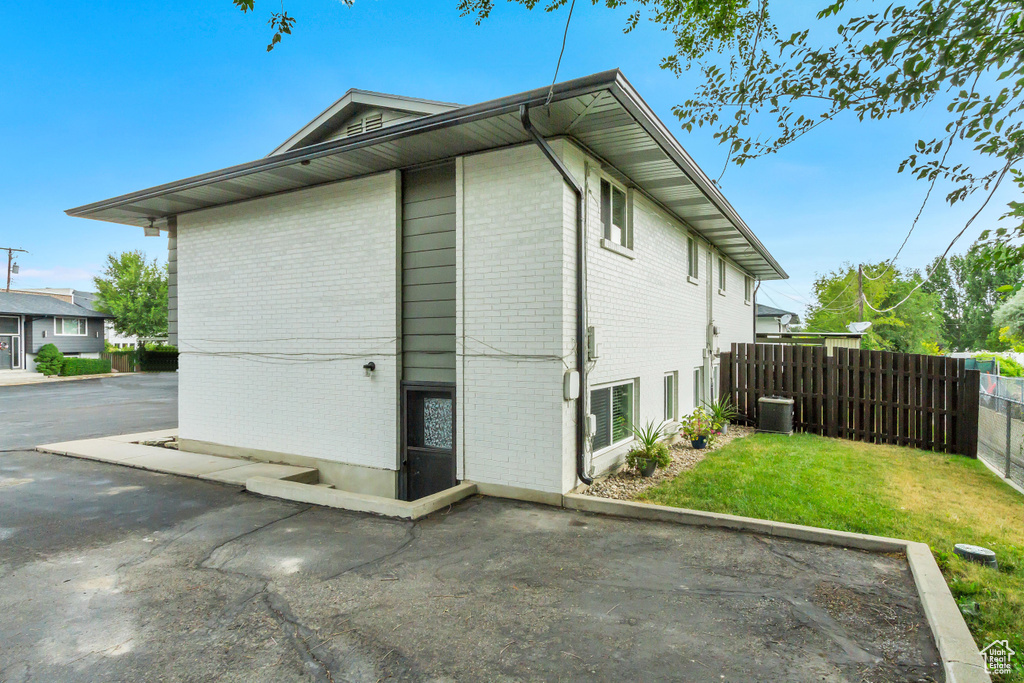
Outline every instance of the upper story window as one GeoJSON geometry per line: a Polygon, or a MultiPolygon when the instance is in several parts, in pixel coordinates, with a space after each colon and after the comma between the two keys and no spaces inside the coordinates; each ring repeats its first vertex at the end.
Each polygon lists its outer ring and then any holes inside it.
{"type": "Polygon", "coordinates": [[[745,303],[750,303],[752,299],[753,293],[753,279],[749,276],[744,276],[744,299],[745,303]]]}
{"type": "Polygon", "coordinates": [[[718,263],[718,288],[721,293],[726,292],[727,272],[727,265],[725,259],[719,256],[718,263]]]}
{"type": "Polygon", "coordinates": [[[66,336],[87,336],[87,323],[85,318],[61,318],[55,318],[55,334],[66,336]]]}
{"type": "Polygon", "coordinates": [[[604,239],[627,248],[632,249],[632,238],[629,227],[627,195],[625,191],[607,180],[603,179],[599,182],[601,186],[601,215],[604,239]]]}
{"type": "Polygon", "coordinates": [[[699,263],[699,247],[694,237],[691,236],[687,238],[688,264],[688,276],[692,278],[697,278],[699,271],[698,265],[699,263]]]}

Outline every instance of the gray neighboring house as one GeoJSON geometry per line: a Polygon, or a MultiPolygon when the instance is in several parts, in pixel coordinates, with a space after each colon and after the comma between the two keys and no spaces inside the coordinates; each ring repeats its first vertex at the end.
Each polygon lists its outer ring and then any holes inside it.
{"type": "MultiPolygon", "coordinates": [[[[10,290],[19,293],[42,294],[89,309],[96,310],[97,293],[69,288],[26,288],[28,289],[10,290]]],[[[108,343],[117,348],[135,348],[139,342],[139,338],[135,336],[123,335],[117,331],[114,327],[112,318],[108,318],[105,325],[105,338],[108,343]]],[[[166,337],[152,337],[144,340],[163,343],[167,341],[166,337]]]]}
{"type": "Polygon", "coordinates": [[[41,347],[52,342],[65,356],[76,357],[98,358],[104,347],[104,324],[109,315],[44,294],[0,291],[0,371],[11,370],[35,370],[35,357],[41,347]]]}

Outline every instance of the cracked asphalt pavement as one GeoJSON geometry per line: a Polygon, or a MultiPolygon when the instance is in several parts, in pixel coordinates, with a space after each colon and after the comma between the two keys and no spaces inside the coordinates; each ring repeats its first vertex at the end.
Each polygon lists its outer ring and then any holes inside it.
{"type": "Polygon", "coordinates": [[[0,681],[590,681],[942,681],[938,659],[905,559],[741,533],[606,517],[517,502],[476,497],[415,523],[255,497],[234,487],[28,451],[0,453],[0,681]]]}

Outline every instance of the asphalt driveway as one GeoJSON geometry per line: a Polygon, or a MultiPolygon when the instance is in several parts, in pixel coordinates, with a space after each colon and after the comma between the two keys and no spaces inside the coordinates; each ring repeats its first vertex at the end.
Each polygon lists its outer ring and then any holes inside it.
{"type": "Polygon", "coordinates": [[[124,376],[17,386],[0,386],[0,451],[68,440],[177,427],[177,373],[136,373],[124,376]]]}
{"type": "MultiPolygon", "coordinates": [[[[755,535],[589,515],[550,507],[476,497],[417,522],[404,522],[256,497],[229,486],[28,451],[0,454],[0,680],[351,681],[863,681],[942,680],[941,668],[904,559],[755,535]]],[[[43,441],[54,427],[44,416],[36,434],[27,428],[20,441],[43,441]]],[[[150,430],[168,425],[154,422],[132,428],[150,430]]]]}

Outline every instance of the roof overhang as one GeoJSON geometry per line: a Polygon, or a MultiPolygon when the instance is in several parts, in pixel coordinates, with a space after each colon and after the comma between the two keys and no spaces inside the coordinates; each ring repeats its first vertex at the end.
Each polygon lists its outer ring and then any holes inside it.
{"type": "Polygon", "coordinates": [[[703,172],[617,69],[554,85],[551,95],[546,87],[474,105],[455,108],[358,135],[279,152],[265,158],[68,210],[67,215],[138,226],[186,213],[399,168],[406,168],[476,152],[530,142],[517,117],[521,105],[531,106],[533,127],[545,137],[568,137],[608,164],[610,169],[649,196],[751,274],[764,280],[789,277],[709,178],[703,172]]]}

